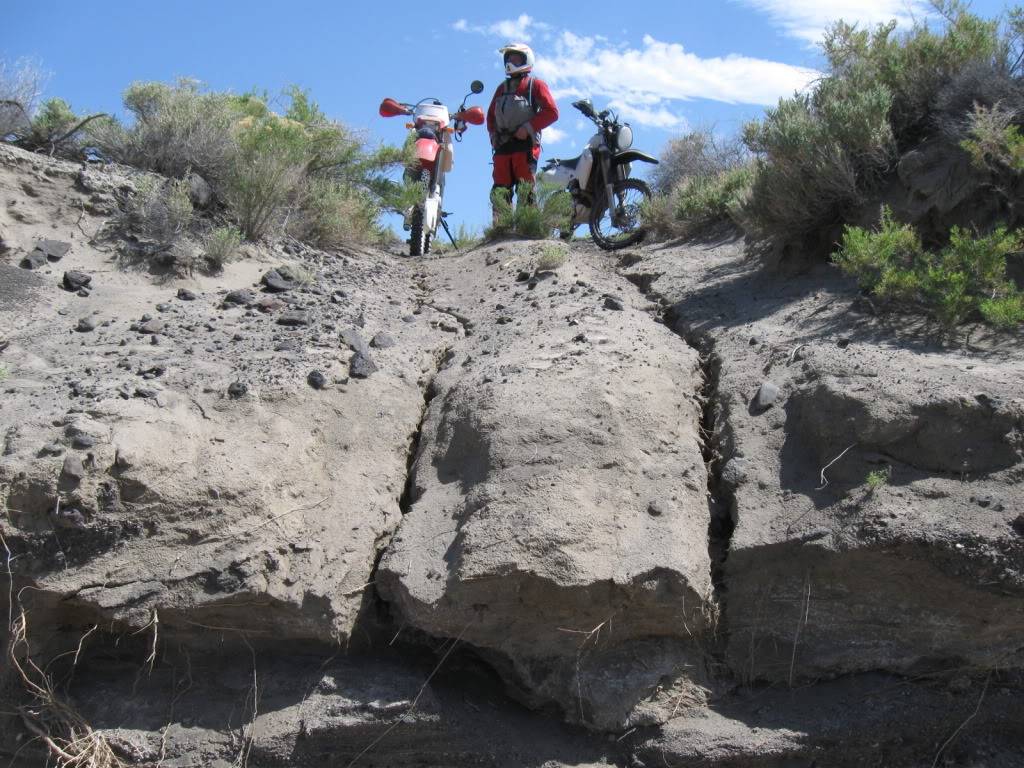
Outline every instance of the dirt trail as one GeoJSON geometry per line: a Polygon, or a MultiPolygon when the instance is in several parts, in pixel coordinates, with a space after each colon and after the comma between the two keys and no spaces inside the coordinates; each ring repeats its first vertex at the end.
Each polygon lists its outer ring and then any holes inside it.
{"type": "MultiPolygon", "coordinates": [[[[970,348],[941,346],[923,329],[893,327],[860,308],[854,289],[826,268],[796,278],[766,276],[733,241],[639,248],[615,257],[575,242],[557,267],[552,244],[509,242],[417,260],[372,248],[323,253],[294,243],[249,248],[220,275],[178,278],[117,265],[117,242],[93,239],[133,180],[126,169],[88,170],[4,148],[0,154],[0,432],[0,501],[12,616],[26,608],[29,644],[17,647],[40,661],[71,651],[48,668],[57,690],[127,763],[142,765],[438,765],[544,766],[1017,765],[1022,760],[1024,581],[1022,346],[1019,337],[972,334],[970,348]],[[70,250],[29,270],[17,266],[43,239],[70,244],[70,250]],[[271,289],[263,275],[280,264],[298,267],[310,280],[271,289]],[[91,276],[85,290],[66,290],[65,271],[91,276]]],[[[63,725],[8,678],[0,744],[16,765],[39,765],[45,750],[27,741],[25,720],[60,737],[63,725]]]]}

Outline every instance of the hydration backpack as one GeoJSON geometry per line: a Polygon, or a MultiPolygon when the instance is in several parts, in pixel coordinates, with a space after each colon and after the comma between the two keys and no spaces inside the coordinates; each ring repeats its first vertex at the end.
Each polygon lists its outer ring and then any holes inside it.
{"type": "Polygon", "coordinates": [[[535,116],[537,112],[533,98],[533,81],[532,77],[526,77],[525,84],[521,81],[512,88],[512,80],[508,79],[504,84],[502,93],[495,102],[495,122],[498,134],[504,136],[510,136],[521,126],[535,116]]]}

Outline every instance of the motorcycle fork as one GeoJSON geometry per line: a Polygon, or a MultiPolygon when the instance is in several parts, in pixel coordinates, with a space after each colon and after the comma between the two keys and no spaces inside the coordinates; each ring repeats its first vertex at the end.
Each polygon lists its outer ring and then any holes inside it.
{"type": "Polygon", "coordinates": [[[609,214],[613,224],[617,225],[616,200],[614,193],[614,179],[611,172],[611,164],[609,156],[607,152],[602,152],[600,161],[601,165],[602,181],[604,185],[605,203],[609,210],[609,214]]]}

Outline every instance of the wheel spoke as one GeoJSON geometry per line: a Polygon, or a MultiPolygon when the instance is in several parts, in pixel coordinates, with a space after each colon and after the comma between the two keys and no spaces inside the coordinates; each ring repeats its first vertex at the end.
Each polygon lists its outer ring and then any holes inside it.
{"type": "Polygon", "coordinates": [[[592,218],[591,225],[593,237],[599,246],[608,249],[624,247],[638,241],[643,237],[641,214],[641,205],[650,194],[644,182],[633,179],[629,179],[616,184],[612,205],[606,205],[592,218]]]}

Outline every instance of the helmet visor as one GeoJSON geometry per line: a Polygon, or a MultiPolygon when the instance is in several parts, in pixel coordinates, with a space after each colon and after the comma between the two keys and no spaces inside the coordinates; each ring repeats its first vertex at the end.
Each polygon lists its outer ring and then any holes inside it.
{"type": "Polygon", "coordinates": [[[517,67],[525,65],[526,61],[526,56],[522,52],[516,51],[507,51],[504,55],[503,63],[507,65],[511,63],[512,65],[517,67]]]}

